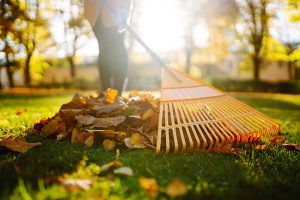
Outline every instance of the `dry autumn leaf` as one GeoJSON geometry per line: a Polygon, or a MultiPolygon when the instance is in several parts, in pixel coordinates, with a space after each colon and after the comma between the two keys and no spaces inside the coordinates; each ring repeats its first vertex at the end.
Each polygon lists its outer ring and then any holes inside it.
{"type": "Polygon", "coordinates": [[[96,118],[92,116],[86,115],[87,116],[81,115],[77,115],[79,116],[75,116],[75,117],[79,124],[80,123],[85,125],[89,125],[94,123],[93,122],[96,118]]]}
{"type": "Polygon", "coordinates": [[[85,97],[82,95],[78,93],[76,93],[70,102],[66,104],[63,104],[60,109],[80,109],[85,107],[87,103],[86,101],[86,97],[85,97]]]}
{"type": "Polygon", "coordinates": [[[118,91],[117,90],[113,90],[109,88],[107,90],[107,102],[112,103],[114,103],[116,98],[118,94],[118,91]]]}
{"type": "Polygon", "coordinates": [[[156,196],[157,192],[159,188],[157,182],[155,178],[149,178],[141,177],[140,179],[139,177],[139,182],[142,187],[146,193],[149,197],[153,197],[156,196]]]}
{"type": "Polygon", "coordinates": [[[123,163],[119,161],[113,161],[115,162],[111,162],[107,164],[102,165],[101,168],[101,172],[107,171],[108,170],[113,166],[123,166],[123,163]]]}
{"type": "Polygon", "coordinates": [[[149,139],[142,135],[138,133],[134,133],[131,137],[130,140],[131,145],[132,143],[133,148],[146,148],[147,146],[142,143],[145,142],[150,142],[149,139]]]}
{"type": "Polygon", "coordinates": [[[266,144],[262,145],[258,145],[252,148],[255,150],[266,150],[268,148],[266,144]]]}
{"type": "Polygon", "coordinates": [[[97,112],[97,114],[106,113],[108,114],[112,112],[117,109],[119,109],[123,107],[125,107],[127,106],[123,103],[112,103],[110,104],[98,106],[94,106],[93,109],[94,110],[98,111],[97,112]]]}
{"type": "Polygon", "coordinates": [[[94,143],[94,135],[93,137],[92,135],[88,137],[84,142],[84,143],[87,147],[91,147],[94,143]]]}
{"type": "Polygon", "coordinates": [[[116,145],[116,142],[114,140],[106,139],[104,140],[102,145],[104,149],[109,150],[113,150],[116,145]]]}
{"type": "Polygon", "coordinates": [[[175,180],[171,182],[167,187],[165,191],[165,192],[168,196],[175,197],[186,195],[188,192],[188,190],[185,184],[179,180],[175,180]]]}
{"type": "Polygon", "coordinates": [[[131,168],[129,167],[121,167],[119,168],[114,170],[113,172],[116,174],[120,174],[128,176],[132,176],[133,174],[133,172],[131,168]]]}
{"type": "Polygon", "coordinates": [[[58,128],[58,122],[57,120],[53,120],[49,122],[43,129],[40,134],[41,136],[46,137],[54,133],[58,128]]]}
{"type": "Polygon", "coordinates": [[[282,144],[285,148],[287,150],[295,150],[300,151],[300,144],[282,144]]]}
{"type": "Polygon", "coordinates": [[[105,118],[97,118],[93,121],[93,125],[96,127],[101,128],[101,127],[103,128],[111,126],[116,126],[124,121],[127,118],[124,116],[117,116],[119,117],[105,118]]]}
{"type": "Polygon", "coordinates": [[[18,136],[13,140],[0,140],[0,146],[4,147],[10,150],[19,152],[24,153],[28,150],[35,146],[40,145],[42,144],[40,142],[34,143],[27,143],[26,139],[23,137],[22,136],[18,136]]]}
{"type": "Polygon", "coordinates": [[[154,114],[155,114],[153,110],[154,109],[149,108],[149,109],[142,113],[141,119],[144,120],[145,120],[150,117],[154,114]]]}
{"type": "Polygon", "coordinates": [[[71,143],[74,143],[77,138],[77,136],[78,132],[79,132],[77,128],[73,128],[71,138],[71,143]]]}
{"type": "Polygon", "coordinates": [[[77,192],[81,189],[86,190],[92,189],[91,188],[93,184],[93,183],[92,179],[87,178],[85,179],[74,179],[68,178],[70,179],[66,179],[61,182],[61,185],[66,188],[69,192],[77,192]]]}

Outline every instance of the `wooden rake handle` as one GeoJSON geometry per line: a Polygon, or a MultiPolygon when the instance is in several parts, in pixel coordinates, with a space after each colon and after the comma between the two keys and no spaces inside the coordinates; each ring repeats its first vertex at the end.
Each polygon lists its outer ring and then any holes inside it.
{"type": "MultiPolygon", "coordinates": [[[[170,66],[160,57],[151,49],[145,44],[145,43],[136,33],[126,22],[122,22],[121,27],[125,28],[135,40],[137,40],[145,49],[156,62],[162,67],[166,67],[166,68],[171,74],[175,80],[181,83],[182,81],[180,78],[170,66]]],[[[99,0],[99,1],[111,14],[115,14],[115,12],[109,5],[105,0],[99,0]]]]}

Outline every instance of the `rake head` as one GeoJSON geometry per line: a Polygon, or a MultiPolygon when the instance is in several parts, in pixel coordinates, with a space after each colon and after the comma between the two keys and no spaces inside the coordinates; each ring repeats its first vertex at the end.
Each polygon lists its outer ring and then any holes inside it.
{"type": "Polygon", "coordinates": [[[158,132],[156,147],[156,153],[160,152],[162,146],[165,146],[167,155],[172,150],[176,154],[180,149],[183,153],[188,149],[189,152],[196,151],[210,149],[218,145],[235,144],[237,145],[246,143],[247,141],[251,142],[278,132],[280,128],[280,124],[250,107],[227,95],[223,92],[178,70],[173,69],[175,73],[179,76],[182,81],[180,83],[174,79],[169,70],[164,69],[163,72],[158,132]]]}

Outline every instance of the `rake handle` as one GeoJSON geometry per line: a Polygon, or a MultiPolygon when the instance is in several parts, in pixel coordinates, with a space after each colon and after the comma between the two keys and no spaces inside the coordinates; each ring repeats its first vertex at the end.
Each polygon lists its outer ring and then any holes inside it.
{"type": "MultiPolygon", "coordinates": [[[[178,82],[182,82],[182,80],[180,78],[168,64],[151,49],[145,43],[128,24],[124,23],[120,25],[128,30],[131,36],[141,44],[154,60],[162,67],[166,67],[171,73],[171,74],[178,82]]],[[[116,13],[115,12],[108,3],[104,0],[99,0],[102,5],[112,14],[116,13]]]]}

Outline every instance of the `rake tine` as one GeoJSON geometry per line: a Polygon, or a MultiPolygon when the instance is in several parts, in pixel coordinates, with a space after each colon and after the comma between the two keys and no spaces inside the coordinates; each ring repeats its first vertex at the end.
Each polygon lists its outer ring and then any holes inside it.
{"type": "MultiPolygon", "coordinates": [[[[178,151],[178,144],[177,137],[176,128],[172,128],[172,132],[174,140],[175,147],[174,152],[175,155],[178,151]]],[[[175,124],[174,118],[173,107],[171,102],[168,103],[170,108],[170,113],[172,126],[176,125],[175,124]]]]}
{"type": "MultiPolygon", "coordinates": [[[[182,152],[185,152],[186,150],[186,142],[183,134],[182,127],[183,126],[180,126],[179,129],[180,134],[182,142],[183,147],[182,152]]],[[[176,103],[174,101],[173,103],[174,109],[176,114],[178,125],[181,125],[183,124],[181,123],[177,107],[178,107],[176,103]]]]}

